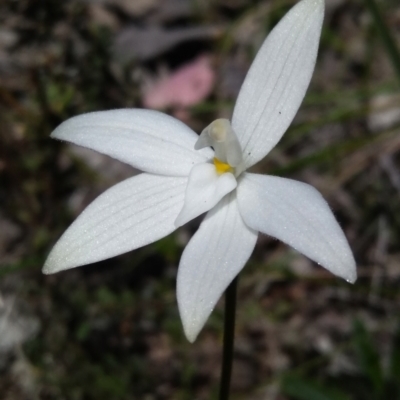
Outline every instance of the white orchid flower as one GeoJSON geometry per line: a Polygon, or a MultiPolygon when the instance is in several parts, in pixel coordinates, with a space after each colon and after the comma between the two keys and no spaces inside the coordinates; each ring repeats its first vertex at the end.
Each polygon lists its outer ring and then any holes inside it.
{"type": "Polygon", "coordinates": [[[177,280],[177,299],[184,330],[188,340],[194,341],[225,289],[242,269],[252,253],[259,232],[272,236],[286,243],[335,274],[353,283],[356,278],[355,262],[347,241],[328,205],[314,188],[304,183],[284,178],[249,173],[245,171],[263,158],[278,142],[292,121],[304,97],[315,65],[324,12],[324,0],[302,0],[290,10],[266,39],[248,73],[235,106],[231,123],[224,119],[215,120],[199,136],[183,123],[161,112],[138,109],[125,109],[91,113],[78,116],[64,122],[52,133],[52,137],[90,148],[129,164],[145,172],[111,187],[85,209],[54,246],[44,266],[44,273],[51,273],[103,260],[146,245],[166,236],[182,225],[203,213],[207,213],[198,230],[186,247],[180,261],[177,280]]]}

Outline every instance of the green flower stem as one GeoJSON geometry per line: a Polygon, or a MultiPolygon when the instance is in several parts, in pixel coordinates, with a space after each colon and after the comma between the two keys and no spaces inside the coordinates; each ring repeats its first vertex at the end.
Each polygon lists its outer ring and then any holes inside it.
{"type": "Polygon", "coordinates": [[[378,6],[375,0],[365,0],[366,4],[374,19],[374,21],[383,41],[384,45],[393,65],[396,74],[400,82],[400,53],[396,45],[396,43],[389,29],[385,23],[383,19],[378,6]]]}
{"type": "Polygon", "coordinates": [[[220,387],[219,400],[228,400],[229,398],[231,376],[233,359],[234,347],[234,333],[235,325],[236,303],[238,276],[237,276],[228,287],[225,293],[225,308],[224,327],[223,348],[222,371],[221,369],[220,387]]]}

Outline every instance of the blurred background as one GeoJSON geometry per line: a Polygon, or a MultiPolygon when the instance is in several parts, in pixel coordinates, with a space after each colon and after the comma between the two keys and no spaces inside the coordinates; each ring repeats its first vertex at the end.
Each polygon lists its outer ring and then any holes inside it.
{"type": "MultiPolygon", "coordinates": [[[[101,192],[138,171],[100,154],[49,139],[50,132],[62,121],[79,113],[125,107],[158,108],[184,121],[198,133],[216,117],[229,117],[245,74],[267,33],[296,1],[292,0],[0,0],[0,400],[196,400],[216,399],[221,358],[223,302],[219,304],[195,344],[189,344],[184,337],[176,304],[175,283],[180,254],[201,220],[197,219],[159,242],[120,257],[50,276],[40,274],[46,254],[73,219],[101,192]]],[[[254,171],[294,178],[314,185],[326,198],[344,230],[357,260],[359,278],[355,285],[347,284],[280,242],[261,235],[256,250],[240,277],[232,392],[232,400],[279,400],[400,399],[400,6],[398,0],[328,0],[318,61],[308,94],[291,128],[270,155],[255,167],[254,171]]]]}

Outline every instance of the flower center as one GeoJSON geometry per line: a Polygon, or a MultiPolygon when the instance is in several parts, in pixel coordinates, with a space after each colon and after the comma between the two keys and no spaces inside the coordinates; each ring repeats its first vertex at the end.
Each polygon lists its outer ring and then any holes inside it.
{"type": "Polygon", "coordinates": [[[235,175],[235,171],[238,172],[243,161],[241,146],[235,132],[234,132],[228,119],[217,119],[205,128],[200,135],[198,140],[195,145],[195,149],[198,150],[205,147],[212,147],[215,153],[214,164],[219,175],[229,172],[235,175]]]}
{"type": "Polygon", "coordinates": [[[233,173],[234,172],[234,168],[232,167],[227,163],[225,163],[219,160],[218,158],[214,157],[213,160],[218,175],[221,175],[227,172],[233,173]]]}
{"type": "Polygon", "coordinates": [[[237,179],[239,175],[243,170],[243,160],[241,147],[239,141],[228,120],[224,119],[218,119],[204,129],[193,147],[197,150],[207,147],[212,147],[214,151],[214,156],[211,163],[209,159],[205,162],[196,164],[191,168],[185,193],[184,203],[181,211],[175,221],[175,227],[180,226],[203,213],[210,210],[225,196],[233,191],[237,186],[237,179]]]}

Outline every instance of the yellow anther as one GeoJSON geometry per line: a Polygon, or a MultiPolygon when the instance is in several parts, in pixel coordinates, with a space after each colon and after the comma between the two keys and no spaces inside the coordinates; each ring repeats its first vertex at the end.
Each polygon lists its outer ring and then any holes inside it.
{"type": "Polygon", "coordinates": [[[222,162],[217,158],[214,157],[213,160],[216,170],[219,175],[229,172],[233,173],[233,169],[229,164],[222,162]]]}

